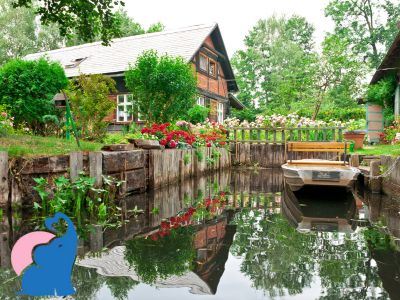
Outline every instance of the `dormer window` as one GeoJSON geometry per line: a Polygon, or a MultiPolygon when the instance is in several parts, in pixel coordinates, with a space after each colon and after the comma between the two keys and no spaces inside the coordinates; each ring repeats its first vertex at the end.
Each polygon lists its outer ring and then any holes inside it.
{"type": "Polygon", "coordinates": [[[69,68],[74,68],[80,65],[83,61],[87,59],[87,57],[83,57],[81,58],[73,59],[70,64],[64,65],[64,67],[68,69],[69,68]]]}

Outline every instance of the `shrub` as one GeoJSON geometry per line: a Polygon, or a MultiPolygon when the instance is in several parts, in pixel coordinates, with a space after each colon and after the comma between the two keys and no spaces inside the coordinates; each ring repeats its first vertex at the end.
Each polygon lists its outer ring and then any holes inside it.
{"type": "Polygon", "coordinates": [[[256,118],[257,113],[258,115],[258,111],[254,109],[246,108],[242,110],[232,109],[231,112],[231,116],[240,120],[240,121],[244,121],[253,122],[256,118]]]}
{"type": "Polygon", "coordinates": [[[12,133],[13,131],[13,120],[11,116],[8,113],[5,105],[0,105],[0,137],[8,135],[12,133]]]}
{"type": "Polygon", "coordinates": [[[189,109],[193,107],[197,90],[197,83],[191,66],[185,62],[182,58],[177,58],[166,55],[159,57],[155,51],[150,50],[143,53],[136,61],[135,65],[131,66],[125,73],[125,80],[127,88],[132,92],[133,97],[136,101],[139,111],[148,124],[157,123],[173,122],[186,116],[189,109]]]}
{"type": "Polygon", "coordinates": [[[200,123],[204,122],[207,118],[210,111],[210,109],[206,107],[198,105],[194,105],[188,112],[188,118],[187,116],[188,121],[194,124],[200,123]]]}
{"type": "Polygon", "coordinates": [[[115,81],[110,77],[103,75],[86,75],[82,74],[75,79],[77,80],[71,81],[67,93],[71,103],[73,116],[76,118],[78,127],[80,127],[82,137],[89,139],[101,139],[105,135],[108,124],[104,119],[107,116],[115,109],[116,103],[109,99],[109,94],[115,92],[116,92],[115,81]]]}
{"type": "Polygon", "coordinates": [[[381,105],[381,106],[386,107],[390,106],[392,104],[395,91],[397,84],[396,76],[392,75],[391,76],[387,76],[383,78],[375,84],[369,86],[367,92],[367,100],[370,102],[381,105]]]}
{"type": "Polygon", "coordinates": [[[45,59],[41,59],[34,61],[26,61],[18,59],[9,62],[0,68],[0,104],[9,106],[9,112],[14,118],[14,125],[19,126],[26,123],[28,128],[32,129],[36,133],[42,133],[44,125],[43,117],[46,115],[56,115],[57,111],[54,105],[53,100],[55,94],[66,87],[68,82],[63,69],[58,63],[49,62],[45,59]]]}

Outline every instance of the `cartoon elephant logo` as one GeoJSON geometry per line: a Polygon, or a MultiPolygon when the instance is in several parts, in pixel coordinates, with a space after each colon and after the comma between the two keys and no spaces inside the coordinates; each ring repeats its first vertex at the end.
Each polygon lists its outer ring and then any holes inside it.
{"type": "Polygon", "coordinates": [[[12,265],[17,275],[22,275],[22,290],[17,293],[21,295],[38,296],[65,296],[74,294],[75,290],[72,284],[71,279],[72,271],[77,253],[77,234],[73,222],[64,213],[56,213],[54,217],[45,219],[45,225],[48,230],[57,233],[58,231],[54,227],[60,220],[64,220],[68,227],[64,235],[57,237],[52,233],[40,231],[27,234],[20,238],[15,245],[11,254],[11,259],[12,265]]]}

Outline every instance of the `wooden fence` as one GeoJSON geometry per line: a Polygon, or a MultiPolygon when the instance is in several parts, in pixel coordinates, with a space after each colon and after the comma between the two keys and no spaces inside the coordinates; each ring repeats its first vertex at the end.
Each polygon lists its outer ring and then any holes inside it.
{"type": "MultiPolygon", "coordinates": [[[[343,141],[343,127],[308,127],[286,128],[276,128],[266,127],[260,128],[238,127],[236,128],[229,128],[227,133],[229,140],[233,163],[235,165],[246,165],[257,166],[267,168],[278,168],[287,161],[286,147],[286,143],[290,141],[320,141],[324,142],[335,141],[343,141]]],[[[305,159],[309,158],[320,159],[327,159],[332,160],[338,156],[334,153],[312,152],[302,152],[300,153],[294,153],[293,159],[305,159]]]]}
{"type": "Polygon", "coordinates": [[[228,128],[228,136],[231,143],[270,144],[284,144],[288,141],[343,141],[343,127],[306,127],[284,128],[262,127],[258,128],[244,127],[237,127],[235,128],[228,128]]]}

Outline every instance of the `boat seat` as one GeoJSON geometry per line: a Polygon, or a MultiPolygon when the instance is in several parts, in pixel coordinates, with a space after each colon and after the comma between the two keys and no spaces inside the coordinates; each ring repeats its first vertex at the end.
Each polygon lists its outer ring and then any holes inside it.
{"type": "Polygon", "coordinates": [[[350,144],[346,142],[288,142],[286,148],[288,152],[323,152],[338,153],[338,161],[323,161],[325,162],[310,159],[306,160],[293,160],[293,155],[290,156],[289,163],[292,164],[321,165],[319,164],[332,165],[345,165],[346,160],[348,151],[350,147],[350,144]],[[344,157],[343,161],[340,161],[340,155],[344,153],[344,157]]]}
{"type": "Polygon", "coordinates": [[[294,160],[288,161],[288,164],[293,165],[314,165],[318,166],[325,165],[330,165],[334,166],[339,165],[343,166],[345,162],[343,161],[328,161],[322,160],[324,161],[318,160],[307,159],[303,160],[294,160]]]}

